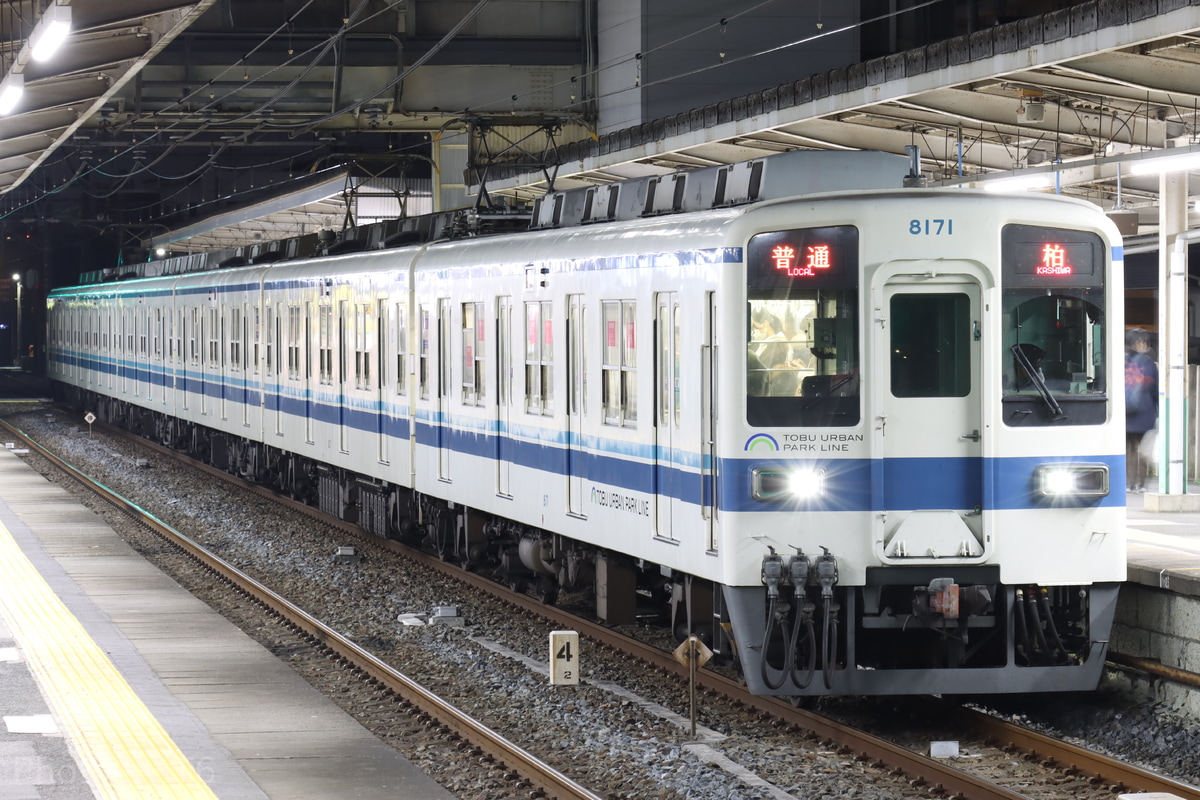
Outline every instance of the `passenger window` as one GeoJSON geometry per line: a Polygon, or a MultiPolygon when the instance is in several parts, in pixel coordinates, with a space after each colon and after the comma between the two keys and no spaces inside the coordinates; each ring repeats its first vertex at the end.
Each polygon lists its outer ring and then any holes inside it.
{"type": "Polygon", "coordinates": [[[429,371],[430,349],[430,313],[428,307],[422,306],[419,312],[420,316],[419,323],[419,345],[418,378],[420,399],[429,399],[429,371]]]}
{"type": "Polygon", "coordinates": [[[374,338],[372,307],[370,303],[356,303],[355,308],[354,331],[355,365],[355,389],[366,390],[371,388],[371,370],[373,355],[372,351],[374,338]]]}
{"type": "Polygon", "coordinates": [[[636,303],[632,301],[610,301],[602,303],[603,344],[602,383],[601,390],[605,424],[629,427],[635,427],[637,419],[636,303]]]}
{"type": "Polygon", "coordinates": [[[301,344],[304,327],[303,323],[302,310],[298,305],[289,304],[287,311],[288,315],[288,373],[290,379],[297,380],[302,377],[301,362],[301,344]]]}
{"type": "Polygon", "coordinates": [[[526,303],[526,364],[525,375],[526,411],[531,414],[548,416],[553,414],[553,373],[552,304],[548,301],[526,303]]]}
{"type": "Polygon", "coordinates": [[[966,397],[971,389],[970,338],[971,324],[969,298],[964,294],[899,294],[892,297],[890,314],[891,390],[895,397],[966,397]]]}
{"type": "Polygon", "coordinates": [[[326,299],[318,307],[318,330],[319,340],[318,344],[319,360],[319,383],[327,385],[333,385],[333,347],[334,341],[333,318],[333,307],[326,299]]]}
{"type": "Polygon", "coordinates": [[[462,350],[462,401],[464,405],[483,406],[485,398],[485,329],[482,303],[463,303],[462,308],[462,328],[461,332],[462,350]]]}
{"type": "Polygon", "coordinates": [[[396,329],[395,348],[396,368],[395,391],[396,395],[405,395],[406,391],[408,334],[405,303],[401,302],[395,304],[396,318],[396,329]]]}

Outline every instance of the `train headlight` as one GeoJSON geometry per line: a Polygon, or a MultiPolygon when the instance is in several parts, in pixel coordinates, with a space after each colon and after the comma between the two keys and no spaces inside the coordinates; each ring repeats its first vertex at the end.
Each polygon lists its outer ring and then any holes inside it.
{"type": "Polygon", "coordinates": [[[1037,492],[1043,497],[1068,499],[1073,498],[1106,497],[1109,493],[1109,470],[1107,465],[1101,464],[1042,464],[1035,470],[1035,483],[1037,492]]]}
{"type": "Polygon", "coordinates": [[[811,500],[823,496],[825,492],[825,471],[821,469],[799,467],[795,468],[754,468],[752,475],[752,494],[755,499],[764,501],[785,500],[811,500]]]}

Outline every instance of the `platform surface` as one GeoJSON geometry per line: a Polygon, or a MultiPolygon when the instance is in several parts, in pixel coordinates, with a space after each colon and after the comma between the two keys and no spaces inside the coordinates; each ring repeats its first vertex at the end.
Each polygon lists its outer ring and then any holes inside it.
{"type": "MultiPolygon", "coordinates": [[[[1127,496],[1128,532],[1128,580],[1139,584],[1158,587],[1181,594],[1200,597],[1200,512],[1155,512],[1145,510],[1145,495],[1130,492],[1127,496]]],[[[1200,493],[1200,485],[1188,484],[1189,493],[1200,493]]]]}
{"type": "Polygon", "coordinates": [[[223,800],[328,800],[332,798],[450,800],[453,796],[312,688],[282,662],[132,551],[104,522],[9,451],[0,449],[0,549],[8,546],[8,567],[27,561],[30,573],[17,576],[30,583],[0,604],[0,800],[55,800],[217,797],[223,800]],[[104,746],[114,750],[131,747],[177,749],[202,788],[114,787],[104,771],[104,746]],[[82,633],[81,641],[65,649],[55,644],[74,623],[82,633]],[[104,710],[77,717],[80,695],[87,694],[104,710]],[[23,602],[41,580],[48,594],[41,605],[23,602]],[[61,630],[46,624],[55,601],[62,604],[61,630]],[[157,726],[169,744],[153,743],[157,726]],[[79,655],[94,660],[85,666],[71,663],[79,655]],[[113,679],[96,658],[110,662],[113,679]],[[108,743],[93,752],[95,738],[108,743]]]}

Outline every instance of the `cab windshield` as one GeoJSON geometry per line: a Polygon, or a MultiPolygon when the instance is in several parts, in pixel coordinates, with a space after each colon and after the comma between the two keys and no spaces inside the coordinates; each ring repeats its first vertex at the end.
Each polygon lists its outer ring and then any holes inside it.
{"type": "Polygon", "coordinates": [[[746,385],[747,423],[757,427],[852,426],[860,420],[859,395],[857,285],[857,230],[852,225],[761,234],[753,238],[748,249],[746,325],[746,385]]]}
{"type": "Polygon", "coordinates": [[[1005,424],[1012,426],[1059,424],[1101,424],[1107,417],[1105,325],[1104,255],[1100,238],[1094,234],[1026,226],[1007,226],[1004,232],[1004,259],[1003,326],[1001,364],[1005,424]]]}

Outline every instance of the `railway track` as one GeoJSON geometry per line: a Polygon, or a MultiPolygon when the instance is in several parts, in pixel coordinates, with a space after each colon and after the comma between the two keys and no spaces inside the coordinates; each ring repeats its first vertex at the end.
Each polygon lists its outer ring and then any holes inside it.
{"type": "Polygon", "coordinates": [[[531,795],[571,800],[603,800],[602,796],[579,784],[398,671],[261,583],[225,561],[209,550],[88,476],[5,422],[0,422],[7,430],[90,491],[110,503],[189,555],[212,573],[276,615],[294,630],[324,647],[339,664],[400,698],[410,709],[427,715],[479,751],[488,759],[494,759],[512,771],[514,781],[524,780],[532,787],[531,795]]]}
{"type": "MultiPolygon", "coordinates": [[[[1025,795],[853,727],[771,698],[750,696],[740,684],[707,669],[696,673],[701,691],[727,697],[771,719],[778,726],[824,742],[826,747],[894,773],[902,773],[913,786],[923,787],[929,793],[968,798],[1025,798],[1025,795]]],[[[953,715],[962,727],[1011,751],[1068,775],[1089,777],[1090,783],[1107,791],[1163,792],[1200,800],[1197,789],[988,716],[955,707],[941,713],[953,715]]],[[[524,595],[517,595],[497,583],[400,544],[365,536],[357,527],[329,519],[310,508],[248,485],[236,478],[188,460],[188,463],[319,519],[323,524],[336,526],[360,538],[365,545],[385,549],[471,585],[529,613],[540,615],[556,626],[574,629],[596,645],[625,653],[685,682],[689,671],[669,654],[524,595]]],[[[553,781],[541,783],[533,767],[517,767],[524,751],[513,752],[501,745],[479,743],[480,749],[508,766],[544,794],[557,797],[591,797],[595,794],[570,794],[571,788],[553,781]]],[[[413,701],[404,693],[414,691],[401,681],[397,690],[390,687],[392,669],[367,652],[349,659],[355,669],[441,721],[435,706],[427,711],[420,703],[428,702],[418,691],[413,701]]],[[[340,647],[354,644],[313,621],[295,621],[292,614],[308,616],[269,590],[262,589],[272,606],[278,604],[291,624],[324,644],[340,647]]],[[[473,743],[469,722],[450,717],[443,725],[473,743]]],[[[180,459],[179,454],[157,447],[158,452],[180,459]]],[[[126,507],[132,505],[119,497],[112,501],[126,507]]],[[[139,447],[155,447],[150,443],[137,439],[139,447]]],[[[245,576],[229,579],[240,585],[245,576]]]]}

